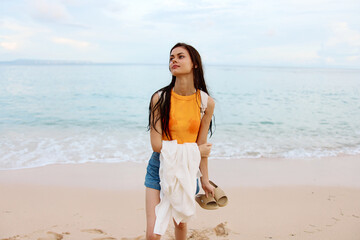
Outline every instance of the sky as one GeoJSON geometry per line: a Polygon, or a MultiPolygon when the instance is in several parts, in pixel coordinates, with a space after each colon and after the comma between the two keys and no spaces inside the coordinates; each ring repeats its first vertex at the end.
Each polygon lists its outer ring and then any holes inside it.
{"type": "Polygon", "coordinates": [[[288,66],[360,68],[360,0],[354,0],[237,0],[176,0],[31,0],[0,0],[0,61],[10,61],[18,59],[61,60],[116,63],[162,64],[168,62],[170,48],[178,42],[184,42],[194,46],[201,54],[204,64],[259,66],[288,66]]]}

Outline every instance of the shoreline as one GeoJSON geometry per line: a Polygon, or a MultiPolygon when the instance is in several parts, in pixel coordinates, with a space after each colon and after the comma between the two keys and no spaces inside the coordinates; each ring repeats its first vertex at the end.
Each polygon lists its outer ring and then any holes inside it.
{"type": "MultiPolygon", "coordinates": [[[[224,187],[269,186],[309,185],[320,186],[339,186],[360,188],[360,155],[351,155],[349,156],[343,156],[319,158],[299,158],[295,159],[283,158],[231,159],[226,160],[218,159],[209,159],[209,173],[210,179],[224,187]]],[[[0,183],[21,183],[46,185],[73,186],[102,189],[142,189],[146,172],[147,162],[121,162],[119,163],[86,163],[64,164],[52,164],[44,166],[31,168],[0,170],[0,183]],[[76,181],[72,180],[77,177],[76,181]]]]}

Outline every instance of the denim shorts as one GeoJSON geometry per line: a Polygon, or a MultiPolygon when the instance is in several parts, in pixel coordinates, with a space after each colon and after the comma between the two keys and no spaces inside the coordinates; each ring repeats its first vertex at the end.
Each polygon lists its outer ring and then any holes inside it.
{"type": "MultiPolygon", "coordinates": [[[[160,162],[159,157],[160,159],[160,154],[157,152],[153,152],[151,157],[148,163],[146,176],[145,177],[145,186],[149,188],[152,188],[157,190],[161,190],[159,172],[160,162]]],[[[196,194],[198,193],[200,189],[199,186],[199,182],[197,178],[196,181],[197,184],[196,191],[195,195],[196,194]]]]}

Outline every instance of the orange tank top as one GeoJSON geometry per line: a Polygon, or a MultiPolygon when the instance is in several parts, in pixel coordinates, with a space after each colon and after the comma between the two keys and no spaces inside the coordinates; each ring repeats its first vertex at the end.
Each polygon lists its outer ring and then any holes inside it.
{"type": "MultiPolygon", "coordinates": [[[[172,90],[171,92],[169,128],[172,140],[176,140],[180,144],[187,142],[193,143],[196,142],[200,126],[201,120],[201,114],[200,110],[201,102],[201,97],[199,89],[198,91],[192,95],[188,96],[184,96],[177,94],[172,90]]],[[[165,140],[169,140],[164,133],[161,139],[165,140]]]]}

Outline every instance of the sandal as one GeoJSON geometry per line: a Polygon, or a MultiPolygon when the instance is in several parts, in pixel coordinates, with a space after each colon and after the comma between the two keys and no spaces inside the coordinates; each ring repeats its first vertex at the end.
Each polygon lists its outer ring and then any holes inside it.
{"type": "Polygon", "coordinates": [[[209,180],[210,184],[215,187],[214,192],[214,197],[216,201],[217,204],[221,207],[223,207],[227,205],[228,201],[228,199],[224,191],[216,185],[216,184],[209,180]]]}
{"type": "Polygon", "coordinates": [[[214,210],[219,208],[219,207],[214,197],[210,196],[206,197],[206,195],[204,194],[198,194],[195,198],[196,202],[203,208],[209,210],[214,210]]]}

